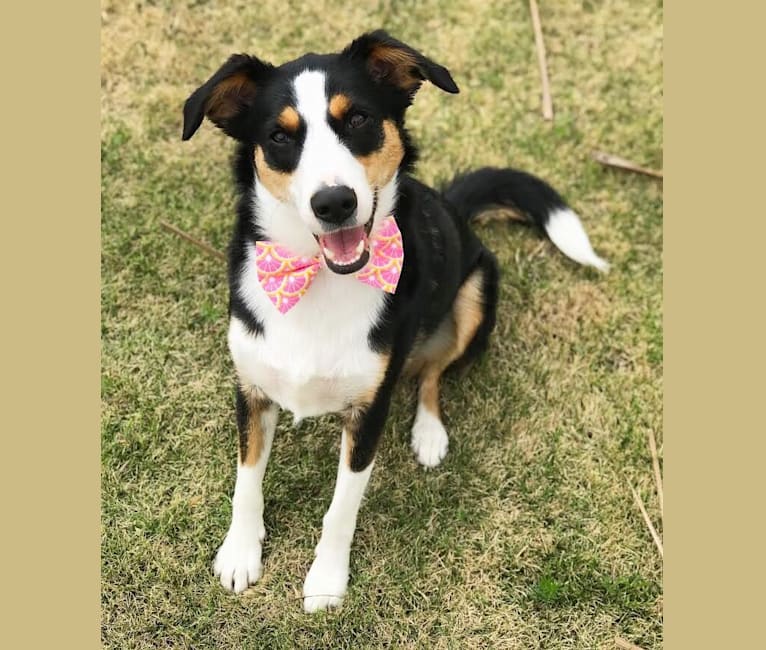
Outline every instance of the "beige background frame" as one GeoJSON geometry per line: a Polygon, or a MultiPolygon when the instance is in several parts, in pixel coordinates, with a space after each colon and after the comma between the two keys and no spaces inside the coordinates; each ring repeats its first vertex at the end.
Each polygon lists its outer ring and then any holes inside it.
{"type": "MultiPolygon", "coordinates": [[[[762,94],[766,6],[757,4],[672,3],[665,8],[666,174],[670,180],[665,190],[665,433],[667,516],[666,537],[666,648],[739,648],[759,640],[763,602],[760,524],[763,518],[762,461],[764,453],[761,361],[764,357],[763,272],[757,267],[766,241],[766,219],[756,192],[765,184],[762,138],[764,113],[762,94]]],[[[5,385],[2,453],[3,531],[5,648],[99,647],[99,156],[99,7],[90,3],[17,4],[2,17],[4,222],[2,263],[5,385]]]]}

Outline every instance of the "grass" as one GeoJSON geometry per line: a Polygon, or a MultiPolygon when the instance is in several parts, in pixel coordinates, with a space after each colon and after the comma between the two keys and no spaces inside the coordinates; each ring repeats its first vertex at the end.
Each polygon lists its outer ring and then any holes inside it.
{"type": "Polygon", "coordinates": [[[662,444],[662,195],[657,181],[600,168],[587,157],[596,146],[652,167],[662,167],[662,4],[596,0],[544,3],[541,9],[556,116],[552,125],[541,120],[539,79],[527,2],[433,0],[367,3],[321,1],[292,6],[268,0],[261,2],[105,2],[102,7],[102,360],[102,641],[108,648],[315,648],[380,647],[611,648],[617,633],[648,649],[662,646],[662,565],[624,480],[636,485],[655,522],[660,521],[645,434],[651,427],[662,444]],[[264,579],[241,598],[222,591],[211,574],[210,561],[228,526],[236,450],[231,364],[225,346],[227,288],[223,264],[159,229],[164,219],[224,249],[232,223],[233,201],[228,165],[231,143],[207,124],[190,143],[180,143],[181,106],[187,95],[233,51],[250,51],[277,63],[310,51],[336,51],[360,32],[381,26],[450,68],[462,91],[453,97],[424,86],[407,121],[423,150],[418,176],[432,183],[463,167],[511,164],[548,178],[580,211],[597,251],[614,264],[608,277],[575,266],[528,230],[495,222],[480,227],[481,236],[497,254],[504,272],[498,325],[488,356],[465,375],[447,380],[442,399],[452,445],[444,465],[429,473],[417,466],[407,443],[415,405],[412,383],[399,389],[359,521],[348,596],[341,611],[304,616],[299,595],[332,491],[341,429],[333,416],[305,421],[296,429],[282,417],[265,483],[267,541],[264,579]]]}

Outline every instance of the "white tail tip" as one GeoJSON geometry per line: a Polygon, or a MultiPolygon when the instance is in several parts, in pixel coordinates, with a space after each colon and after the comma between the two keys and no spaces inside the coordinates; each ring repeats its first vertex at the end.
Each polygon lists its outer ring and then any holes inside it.
{"type": "Polygon", "coordinates": [[[569,258],[581,264],[591,266],[605,273],[609,271],[609,264],[595,253],[579,218],[573,211],[567,208],[560,208],[550,214],[545,230],[552,242],[569,258]]]}

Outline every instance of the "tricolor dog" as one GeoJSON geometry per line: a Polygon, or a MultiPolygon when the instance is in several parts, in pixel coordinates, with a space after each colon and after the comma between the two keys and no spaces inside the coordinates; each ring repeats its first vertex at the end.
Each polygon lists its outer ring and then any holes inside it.
{"type": "Polygon", "coordinates": [[[513,169],[486,168],[458,176],[439,192],[410,177],[417,151],[404,125],[406,111],[424,80],[451,94],[459,90],[448,70],[380,30],[360,36],[339,54],[309,54],[277,67],[247,55],[234,55],[184,103],[183,140],[191,138],[206,117],[238,142],[234,167],[239,197],[236,222],[229,250],[230,318],[228,341],[238,380],[236,395],[239,450],[231,525],[214,561],[214,570],[224,587],[239,593],[259,579],[264,535],[262,483],[280,409],[290,410],[296,419],[338,411],[344,418],[336,487],[303,589],[305,611],[312,612],[341,604],[349,577],[349,554],[359,509],[385,425],[393,388],[403,372],[418,377],[418,404],[410,442],[419,464],[435,468],[447,454],[448,436],[439,413],[439,381],[446,369],[476,357],[485,347],[495,321],[499,274],[495,259],[471,229],[471,219],[486,208],[507,208],[544,232],[567,257],[605,271],[608,265],[595,254],[577,216],[548,184],[533,176],[513,169]]]}

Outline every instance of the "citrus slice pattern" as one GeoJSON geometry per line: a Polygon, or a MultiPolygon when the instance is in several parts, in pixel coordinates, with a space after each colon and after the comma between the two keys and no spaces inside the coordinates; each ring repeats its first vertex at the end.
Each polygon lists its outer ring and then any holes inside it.
{"type": "Polygon", "coordinates": [[[384,219],[380,229],[373,239],[370,246],[370,259],[367,265],[357,273],[356,277],[361,281],[374,287],[380,288],[389,293],[395,293],[401,273],[404,256],[401,233],[393,216],[389,216],[384,219]]]}
{"type": "MultiPolygon", "coordinates": [[[[284,314],[294,307],[307,290],[322,265],[320,256],[313,257],[297,256],[282,246],[269,241],[257,241],[255,249],[256,254],[255,261],[258,278],[267,296],[280,313],[284,314]]],[[[356,275],[357,279],[364,283],[389,293],[395,293],[401,273],[404,257],[402,237],[393,215],[389,215],[382,222],[380,227],[370,241],[370,260],[356,275]]]]}
{"type": "Polygon", "coordinates": [[[314,258],[295,256],[283,247],[268,241],[257,241],[256,246],[256,257],[255,261],[260,282],[270,300],[280,312],[284,314],[292,308],[307,290],[320,267],[319,261],[314,258]]]}

